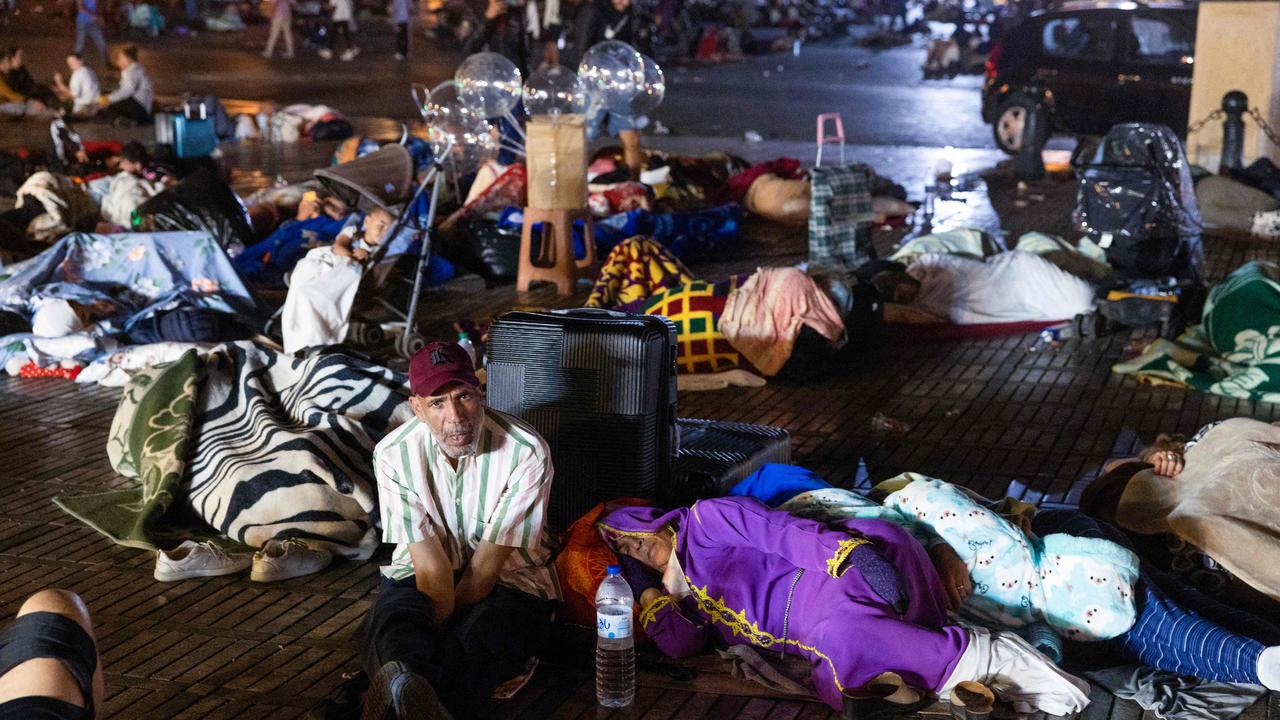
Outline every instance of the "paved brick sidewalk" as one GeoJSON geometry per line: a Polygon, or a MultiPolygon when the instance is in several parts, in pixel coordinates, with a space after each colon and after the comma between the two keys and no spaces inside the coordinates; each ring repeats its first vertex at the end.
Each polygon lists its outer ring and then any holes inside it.
{"type": "MultiPolygon", "coordinates": [[[[115,546],[55,508],[49,498],[123,485],[107,464],[103,446],[119,391],[74,386],[60,381],[0,379],[0,415],[11,429],[0,442],[9,469],[0,482],[0,616],[14,612],[22,598],[43,587],[66,587],[84,595],[99,627],[108,686],[107,717],[298,717],[333,689],[354,658],[348,640],[369,604],[377,564],[340,564],[319,575],[268,586],[224,578],[161,585],[151,580],[151,554],[115,546]]],[[[1143,338],[1138,334],[1066,342],[1056,348],[1030,353],[1030,335],[948,343],[893,343],[864,348],[858,361],[832,377],[804,382],[772,380],[766,387],[681,395],[681,415],[774,424],[792,431],[795,461],[844,486],[853,484],[863,463],[871,482],[908,469],[951,480],[995,496],[1006,492],[1049,504],[1069,504],[1106,459],[1126,453],[1161,431],[1191,432],[1206,421],[1239,415],[1278,420],[1278,406],[1217,398],[1170,388],[1145,387],[1110,374],[1109,366],[1143,338]],[[877,434],[870,421],[878,412],[907,424],[900,434],[877,434]]],[[[1075,185],[1066,180],[1048,180],[1036,188],[1046,199],[1025,207],[1015,207],[1012,177],[998,169],[973,191],[938,204],[937,226],[975,225],[1012,239],[1031,229],[1067,235],[1075,185]]],[[[748,697],[709,670],[695,686],[683,688],[657,673],[642,671],[637,709],[653,717],[826,717],[822,706],[748,697]]],[[[423,325],[443,338],[456,318],[486,318],[514,305],[559,306],[579,304],[583,295],[556,299],[547,288],[520,295],[508,285],[479,290],[475,282],[451,285],[426,297],[423,325]]],[[[503,708],[504,717],[595,717],[590,672],[580,665],[548,663],[531,686],[503,708]]],[[[692,263],[693,272],[708,278],[804,258],[805,233],[750,222],[741,247],[711,262],[692,263]]],[[[328,151],[320,145],[299,146],[286,156],[247,143],[230,155],[238,166],[259,169],[239,177],[247,185],[264,182],[276,174],[301,175],[328,151]]],[[[1249,258],[1277,259],[1277,250],[1266,242],[1208,240],[1210,278],[1219,278],[1249,258]]],[[[1090,717],[1140,717],[1134,705],[1101,696],[1090,717]]],[[[902,231],[878,234],[884,250],[902,236],[902,231]]],[[[1267,716],[1263,702],[1250,720],[1267,716]]]]}

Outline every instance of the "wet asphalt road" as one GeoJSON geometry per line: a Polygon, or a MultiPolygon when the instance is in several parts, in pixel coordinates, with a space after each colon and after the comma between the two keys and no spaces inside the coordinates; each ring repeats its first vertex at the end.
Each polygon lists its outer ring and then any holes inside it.
{"type": "MultiPolygon", "coordinates": [[[[741,139],[747,131],[757,131],[765,140],[813,142],[817,113],[835,111],[842,113],[848,143],[865,146],[994,148],[989,128],[980,118],[979,77],[922,82],[919,69],[924,53],[921,43],[876,53],[853,46],[849,38],[806,45],[798,58],[789,53],[753,57],[738,64],[669,66],[667,99],[653,116],[676,135],[741,139]]],[[[353,62],[324,61],[309,50],[300,50],[297,60],[267,60],[258,55],[266,37],[266,26],[255,26],[243,33],[202,34],[192,38],[170,36],[142,41],[143,59],[160,93],[176,95],[182,92],[277,102],[324,102],[350,114],[409,118],[415,113],[407,91],[409,82],[433,84],[450,76],[463,54],[450,44],[415,38],[414,57],[403,64],[392,59],[391,30],[383,17],[364,21],[359,36],[365,52],[353,62]]],[[[26,16],[0,31],[0,44],[26,47],[29,67],[44,80],[60,67],[72,35],[70,23],[26,16]]]]}

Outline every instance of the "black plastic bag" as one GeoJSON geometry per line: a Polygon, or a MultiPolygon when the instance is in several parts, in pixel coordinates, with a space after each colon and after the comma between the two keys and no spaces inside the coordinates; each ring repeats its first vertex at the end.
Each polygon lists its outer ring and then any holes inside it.
{"type": "Polygon", "coordinates": [[[0,197],[15,197],[18,190],[29,175],[27,164],[25,160],[17,154],[0,149],[0,197]]]}
{"type": "Polygon", "coordinates": [[[433,252],[437,252],[445,259],[488,280],[515,280],[518,270],[520,242],[520,230],[518,226],[508,229],[500,227],[497,223],[486,220],[475,220],[464,227],[456,226],[447,232],[439,232],[434,239],[433,252]]]}
{"type": "Polygon", "coordinates": [[[1265,192],[1280,200],[1280,168],[1268,158],[1260,158],[1244,169],[1230,170],[1227,174],[1232,178],[1265,192]]]}
{"type": "Polygon", "coordinates": [[[310,136],[313,141],[340,140],[350,138],[354,133],[353,127],[347,120],[340,118],[317,121],[311,126],[310,136]]]}
{"type": "Polygon", "coordinates": [[[202,167],[186,177],[177,185],[161,192],[138,207],[133,214],[133,229],[141,232],[162,231],[205,231],[212,235],[221,247],[231,251],[253,243],[254,235],[244,206],[227,184],[218,179],[211,169],[202,167]]]}
{"type": "Polygon", "coordinates": [[[521,236],[518,230],[508,230],[492,224],[485,224],[478,232],[473,224],[473,231],[481,262],[488,273],[488,277],[495,279],[515,279],[518,273],[521,236]]]}

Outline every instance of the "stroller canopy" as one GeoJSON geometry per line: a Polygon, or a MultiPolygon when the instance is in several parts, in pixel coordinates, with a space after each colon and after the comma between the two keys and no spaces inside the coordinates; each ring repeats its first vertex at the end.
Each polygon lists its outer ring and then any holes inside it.
{"type": "Polygon", "coordinates": [[[414,190],[413,180],[414,166],[413,160],[408,150],[400,144],[391,144],[357,159],[318,170],[314,174],[324,187],[351,206],[366,211],[376,206],[397,215],[400,206],[409,200],[414,190]]]}

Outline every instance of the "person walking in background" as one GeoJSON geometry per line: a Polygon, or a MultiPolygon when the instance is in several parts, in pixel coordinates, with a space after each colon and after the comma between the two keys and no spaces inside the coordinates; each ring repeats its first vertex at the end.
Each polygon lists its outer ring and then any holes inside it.
{"type": "Polygon", "coordinates": [[[273,9],[268,41],[262,57],[268,58],[272,57],[276,42],[283,35],[285,50],[283,56],[286,60],[294,57],[294,49],[292,28],[294,0],[276,0],[273,9]]]}
{"type": "Polygon", "coordinates": [[[66,57],[66,62],[71,72],[69,81],[64,83],[61,73],[54,73],[54,91],[65,106],[69,107],[72,116],[85,116],[92,115],[96,108],[100,93],[100,83],[95,73],[84,61],[83,57],[75,52],[66,57]]]}
{"type": "Polygon", "coordinates": [[[116,50],[114,57],[115,64],[121,73],[120,83],[115,91],[103,98],[102,103],[105,107],[102,114],[108,119],[123,125],[134,124],[150,124],[152,116],[153,87],[150,79],[139,61],[139,53],[136,46],[128,45],[116,50]]]}
{"type": "MultiPolygon", "coordinates": [[[[576,50],[580,57],[596,44],[608,40],[617,40],[631,45],[642,52],[646,49],[643,43],[645,39],[638,15],[630,0],[592,0],[580,11],[577,27],[576,50]]],[[[587,119],[587,133],[589,139],[593,139],[605,132],[618,138],[623,146],[625,162],[633,179],[638,179],[644,163],[639,131],[646,119],[611,112],[602,106],[592,112],[587,119]]]]}
{"type": "Polygon", "coordinates": [[[75,39],[73,51],[78,54],[83,54],[86,38],[93,42],[104,67],[108,66],[107,47],[104,32],[104,23],[100,5],[103,0],[77,0],[77,9],[75,39]]]}
{"type": "Polygon", "coordinates": [[[329,47],[320,49],[319,54],[323,59],[332,59],[340,38],[344,49],[339,57],[344,61],[350,61],[360,53],[359,48],[354,44],[351,34],[354,21],[354,13],[353,0],[331,0],[332,11],[330,27],[329,47]]]}
{"type": "Polygon", "coordinates": [[[396,26],[396,47],[395,60],[403,60],[408,57],[410,48],[410,41],[414,8],[413,0],[390,0],[390,13],[396,26]]]}
{"type": "Polygon", "coordinates": [[[504,0],[488,0],[483,24],[467,42],[466,49],[469,54],[487,50],[500,54],[513,62],[524,77],[528,77],[530,69],[530,39],[525,0],[515,0],[511,2],[504,0]]]}

